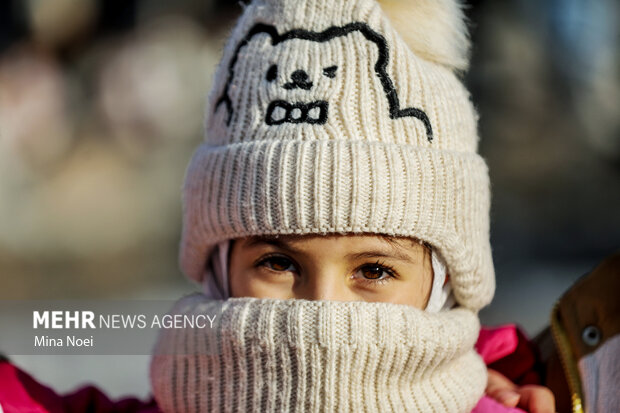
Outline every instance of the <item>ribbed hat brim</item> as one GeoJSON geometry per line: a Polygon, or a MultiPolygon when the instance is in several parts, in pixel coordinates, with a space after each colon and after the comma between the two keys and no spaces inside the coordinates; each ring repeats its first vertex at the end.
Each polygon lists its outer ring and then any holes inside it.
{"type": "Polygon", "coordinates": [[[444,257],[448,266],[457,301],[463,305],[477,310],[490,302],[495,288],[494,273],[488,237],[490,199],[487,167],[480,155],[406,145],[364,140],[291,140],[256,141],[220,146],[201,145],[196,151],[187,172],[184,194],[184,225],[180,253],[181,269],[191,278],[200,281],[207,259],[214,245],[223,240],[252,235],[330,233],[368,233],[415,237],[431,243],[444,257]]]}

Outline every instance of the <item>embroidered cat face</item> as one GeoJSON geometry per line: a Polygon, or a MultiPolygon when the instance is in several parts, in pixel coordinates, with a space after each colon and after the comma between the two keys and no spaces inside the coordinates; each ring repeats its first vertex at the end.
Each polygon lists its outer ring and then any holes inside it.
{"type": "Polygon", "coordinates": [[[375,108],[373,116],[383,116],[392,120],[409,117],[415,118],[423,124],[429,143],[433,138],[433,130],[429,118],[422,109],[411,107],[401,108],[398,92],[388,73],[389,49],[384,37],[361,21],[341,26],[333,26],[319,32],[297,29],[280,34],[274,26],[259,23],[253,26],[237,46],[228,66],[228,76],[223,91],[215,103],[214,114],[224,116],[223,120],[228,127],[233,127],[237,123],[249,124],[261,133],[268,133],[268,128],[289,125],[320,127],[331,127],[359,117],[359,105],[369,105],[375,108]]]}

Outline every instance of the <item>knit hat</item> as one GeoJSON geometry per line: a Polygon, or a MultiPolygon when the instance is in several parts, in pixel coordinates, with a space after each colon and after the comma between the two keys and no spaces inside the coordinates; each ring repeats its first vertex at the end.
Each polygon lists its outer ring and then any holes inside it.
{"type": "Polygon", "coordinates": [[[466,67],[468,45],[460,7],[455,0],[385,1],[391,20],[375,0],[254,0],[245,10],[229,38],[208,100],[205,142],[196,150],[187,172],[184,193],[184,218],[180,254],[181,269],[191,278],[199,282],[206,275],[207,260],[216,244],[224,240],[252,235],[330,233],[370,233],[419,238],[431,244],[446,261],[456,302],[475,311],[490,303],[495,286],[489,236],[490,193],[487,166],[478,153],[477,115],[467,92],[455,72],[466,67]],[[412,29],[398,31],[394,26],[400,20],[412,29]]]}

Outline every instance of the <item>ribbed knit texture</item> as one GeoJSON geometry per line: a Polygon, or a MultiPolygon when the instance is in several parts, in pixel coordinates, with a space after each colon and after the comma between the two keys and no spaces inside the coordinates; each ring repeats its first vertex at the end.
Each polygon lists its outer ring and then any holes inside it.
{"type": "Polygon", "coordinates": [[[217,329],[162,330],[151,363],[151,384],[159,407],[165,412],[305,412],[470,412],[482,395],[486,384],[486,367],[473,348],[479,328],[477,315],[466,308],[431,314],[410,306],[382,303],[233,298],[226,301],[210,300],[198,294],[180,299],[172,314],[208,314],[217,316],[217,329]]]}
{"type": "Polygon", "coordinates": [[[206,261],[217,242],[249,235],[329,233],[368,233],[415,237],[431,243],[446,260],[457,302],[476,311],[491,301],[495,286],[489,236],[489,177],[485,162],[478,154],[477,116],[464,87],[451,70],[413,54],[374,0],[254,0],[245,10],[228,40],[207,105],[206,140],[196,151],[187,172],[184,193],[184,221],[180,255],[181,268],[192,279],[200,281],[204,274],[206,261]]]}

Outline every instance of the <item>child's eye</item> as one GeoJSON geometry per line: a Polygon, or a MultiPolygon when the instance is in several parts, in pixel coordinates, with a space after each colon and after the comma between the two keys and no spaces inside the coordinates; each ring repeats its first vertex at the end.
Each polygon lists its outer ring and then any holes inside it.
{"type": "Polygon", "coordinates": [[[270,256],[261,260],[257,265],[259,266],[263,266],[274,271],[283,272],[287,271],[291,271],[296,272],[297,270],[293,262],[289,258],[282,256],[270,256]]]}
{"type": "Polygon", "coordinates": [[[360,267],[356,273],[354,274],[354,278],[356,278],[363,282],[372,283],[383,283],[387,282],[396,277],[395,272],[393,268],[387,265],[378,262],[374,264],[366,264],[360,267]]]}

